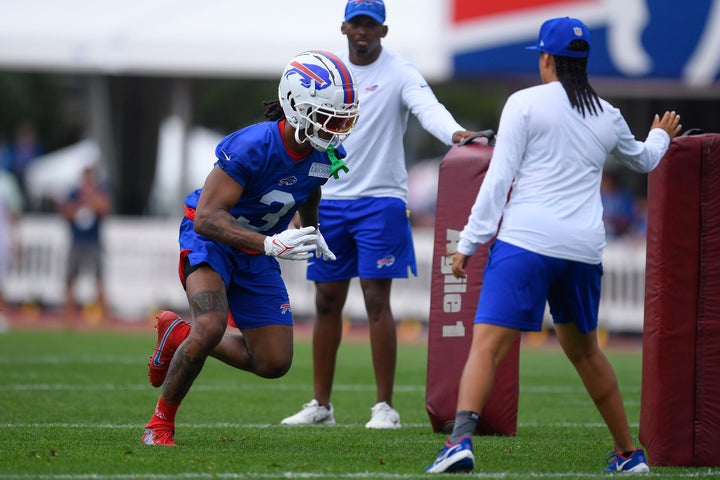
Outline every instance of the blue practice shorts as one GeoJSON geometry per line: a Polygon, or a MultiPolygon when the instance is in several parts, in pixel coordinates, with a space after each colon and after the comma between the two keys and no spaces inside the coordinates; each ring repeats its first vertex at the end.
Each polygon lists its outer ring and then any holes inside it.
{"type": "Polygon", "coordinates": [[[589,264],[541,255],[496,239],[491,247],[484,275],[475,322],[498,325],[525,331],[541,331],[546,302],[549,306],[554,323],[575,323],[583,335],[597,328],[599,303],[603,270],[602,264],[589,264]]]}
{"type": "Polygon", "coordinates": [[[270,325],[293,325],[292,314],[287,290],[281,275],[279,263],[275,258],[262,254],[249,254],[238,251],[197,234],[193,230],[193,223],[185,217],[181,224],[179,240],[181,249],[180,268],[180,275],[184,285],[184,265],[188,265],[190,269],[204,263],[208,265],[221,276],[225,282],[230,312],[238,329],[255,328],[270,325]]]}
{"type": "Polygon", "coordinates": [[[415,255],[409,218],[406,203],[399,199],[388,197],[348,200],[321,200],[319,211],[320,229],[331,250],[338,258],[334,261],[327,261],[313,257],[308,260],[307,279],[312,281],[325,282],[342,281],[357,277],[367,279],[408,278],[408,269],[417,276],[415,255]]]}

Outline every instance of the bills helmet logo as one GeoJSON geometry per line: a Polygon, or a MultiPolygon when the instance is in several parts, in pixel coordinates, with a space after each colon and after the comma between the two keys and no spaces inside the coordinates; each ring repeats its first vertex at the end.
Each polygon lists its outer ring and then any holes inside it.
{"type": "Polygon", "coordinates": [[[291,307],[290,303],[285,303],[280,305],[281,313],[281,314],[285,314],[290,311],[291,311],[291,307]]]}
{"type": "Polygon", "coordinates": [[[389,267],[395,264],[395,258],[392,254],[388,256],[380,259],[376,262],[377,269],[379,269],[383,267],[389,267]]]}
{"type": "Polygon", "coordinates": [[[291,64],[292,68],[289,68],[285,74],[286,79],[292,75],[299,75],[301,79],[301,85],[306,88],[311,88],[313,80],[315,83],[315,88],[319,90],[325,89],[332,84],[329,71],[319,66],[310,64],[304,64],[294,60],[291,64]]]}

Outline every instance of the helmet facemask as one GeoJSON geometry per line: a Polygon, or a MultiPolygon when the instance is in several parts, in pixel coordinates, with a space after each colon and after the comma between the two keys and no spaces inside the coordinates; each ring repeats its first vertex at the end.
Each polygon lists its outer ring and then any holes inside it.
{"type": "Polygon", "coordinates": [[[300,133],[312,144],[315,149],[322,151],[326,151],[329,145],[336,147],[342,143],[349,135],[355,124],[357,116],[357,108],[351,108],[331,111],[326,107],[309,104],[295,105],[301,120],[296,130],[295,137],[298,142],[301,142],[300,133]]]}

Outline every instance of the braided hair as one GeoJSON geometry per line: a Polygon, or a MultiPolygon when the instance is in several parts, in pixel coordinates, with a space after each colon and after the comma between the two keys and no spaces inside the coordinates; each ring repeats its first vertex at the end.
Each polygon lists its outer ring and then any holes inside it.
{"type": "MultiPolygon", "coordinates": [[[[598,115],[598,110],[603,111],[598,95],[589,83],[587,75],[587,58],[575,58],[563,56],[554,56],[556,71],[559,80],[565,90],[571,104],[577,110],[585,117],[586,112],[594,115],[598,115]]],[[[572,51],[585,51],[589,50],[589,46],[586,41],[578,39],[572,41],[568,49],[572,51]]]]}
{"type": "Polygon", "coordinates": [[[275,121],[280,120],[285,118],[284,112],[278,100],[274,100],[270,101],[264,101],[263,104],[266,108],[264,114],[265,118],[269,121],[275,121]]]}

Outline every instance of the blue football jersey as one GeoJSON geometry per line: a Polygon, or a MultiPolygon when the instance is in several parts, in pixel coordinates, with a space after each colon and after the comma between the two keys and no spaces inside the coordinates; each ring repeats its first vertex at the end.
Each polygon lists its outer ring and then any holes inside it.
{"type": "MultiPolygon", "coordinates": [[[[321,186],[326,183],[330,175],[331,162],[327,154],[313,149],[309,155],[299,160],[291,157],[282,140],[280,129],[281,122],[264,122],[249,126],[233,133],[224,138],[216,147],[217,166],[244,187],[243,195],[229,213],[235,217],[244,227],[267,235],[271,235],[286,230],[299,207],[321,186]]],[[[186,206],[195,209],[202,190],[198,189],[186,197],[186,206]]],[[[345,158],[345,150],[339,146],[335,153],[338,158],[345,158]]]]}

